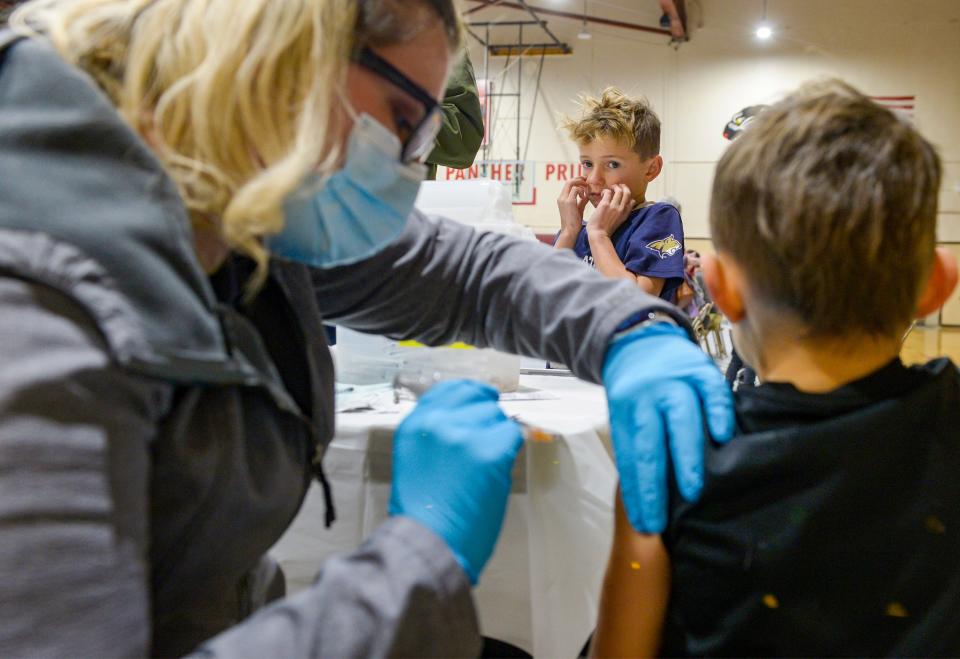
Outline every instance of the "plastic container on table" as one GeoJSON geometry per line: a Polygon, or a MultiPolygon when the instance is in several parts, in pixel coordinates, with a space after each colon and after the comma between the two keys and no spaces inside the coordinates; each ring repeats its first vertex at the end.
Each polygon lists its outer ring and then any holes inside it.
{"type": "Polygon", "coordinates": [[[393,382],[398,379],[428,382],[464,378],[487,382],[503,392],[516,391],[519,379],[519,357],[489,349],[479,349],[461,344],[432,348],[410,341],[396,341],[385,337],[358,332],[344,328],[338,328],[337,357],[337,381],[349,384],[364,385],[393,382]]]}
{"type": "MultiPolygon", "coordinates": [[[[398,376],[411,380],[427,382],[459,378],[470,378],[490,383],[504,392],[515,391],[519,382],[520,360],[518,356],[487,349],[479,349],[461,344],[431,349],[414,342],[395,341],[381,336],[365,334],[340,327],[337,333],[337,380],[344,383],[361,385],[394,382],[398,376]]],[[[514,221],[510,190],[502,183],[486,179],[463,181],[427,181],[422,184],[416,202],[417,208],[428,215],[442,216],[473,227],[480,231],[490,231],[535,241],[533,230],[514,221]]]]}

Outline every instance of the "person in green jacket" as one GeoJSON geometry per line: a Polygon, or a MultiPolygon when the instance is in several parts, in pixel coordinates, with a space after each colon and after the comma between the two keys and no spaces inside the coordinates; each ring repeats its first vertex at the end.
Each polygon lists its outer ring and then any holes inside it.
{"type": "Polygon", "coordinates": [[[462,57],[452,70],[446,87],[442,104],[442,126],[436,138],[435,147],[427,159],[428,170],[427,179],[435,181],[438,164],[458,169],[465,169],[472,165],[483,140],[484,132],[483,111],[480,103],[475,75],[468,53],[464,49],[462,57]]]}

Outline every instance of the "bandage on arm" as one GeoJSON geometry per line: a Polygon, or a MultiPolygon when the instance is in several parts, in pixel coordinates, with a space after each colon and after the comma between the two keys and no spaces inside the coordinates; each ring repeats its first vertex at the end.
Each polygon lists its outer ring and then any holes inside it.
{"type": "Polygon", "coordinates": [[[651,657],[657,655],[670,591],[670,559],[659,535],[640,534],[634,531],[626,515],[618,488],[616,496],[616,516],[613,542],[602,589],[597,627],[590,650],[590,657],[651,657]]]}

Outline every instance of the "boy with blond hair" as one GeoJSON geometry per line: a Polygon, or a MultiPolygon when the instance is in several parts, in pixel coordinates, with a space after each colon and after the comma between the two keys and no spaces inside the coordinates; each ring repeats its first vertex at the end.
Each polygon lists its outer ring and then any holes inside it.
{"type": "Polygon", "coordinates": [[[645,100],[629,98],[615,88],[608,88],[598,97],[584,97],[582,118],[564,121],[564,127],[579,147],[581,164],[587,175],[567,180],[558,199],[562,227],[555,241],[555,248],[573,250],[578,257],[608,277],[629,279],[647,292],[672,302],[677,289],[683,281],[683,230],[679,212],[672,204],[647,202],[646,188],[659,174],[663,165],[660,149],[660,120],[645,100]],[[584,211],[589,201],[595,208],[587,223],[583,221],[584,211]]]}
{"type": "Polygon", "coordinates": [[[934,247],[941,165],[934,148],[908,123],[841,82],[807,86],[761,115],[721,158],[714,181],[710,220],[717,255],[703,258],[704,275],[714,302],[733,323],[735,344],[746,362],[756,370],[761,384],[736,391],[738,434],[727,446],[707,445],[705,486],[699,501],[690,505],[675,498],[663,536],[634,534],[619,507],[593,654],[597,656],[675,655],[960,656],[960,374],[947,358],[907,369],[898,358],[901,339],[913,320],[936,311],[957,285],[956,262],[948,252],[934,247]]]}

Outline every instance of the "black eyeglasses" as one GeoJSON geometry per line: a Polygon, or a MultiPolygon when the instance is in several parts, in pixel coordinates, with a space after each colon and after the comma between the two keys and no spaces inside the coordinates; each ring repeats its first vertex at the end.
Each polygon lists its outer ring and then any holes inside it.
{"type": "Polygon", "coordinates": [[[408,135],[403,144],[401,158],[402,162],[422,162],[432,150],[436,136],[441,126],[441,107],[433,97],[387,61],[375,53],[369,47],[365,47],[353,58],[356,63],[394,85],[422,104],[424,108],[424,114],[421,120],[413,127],[402,116],[397,120],[400,128],[408,135]]]}

